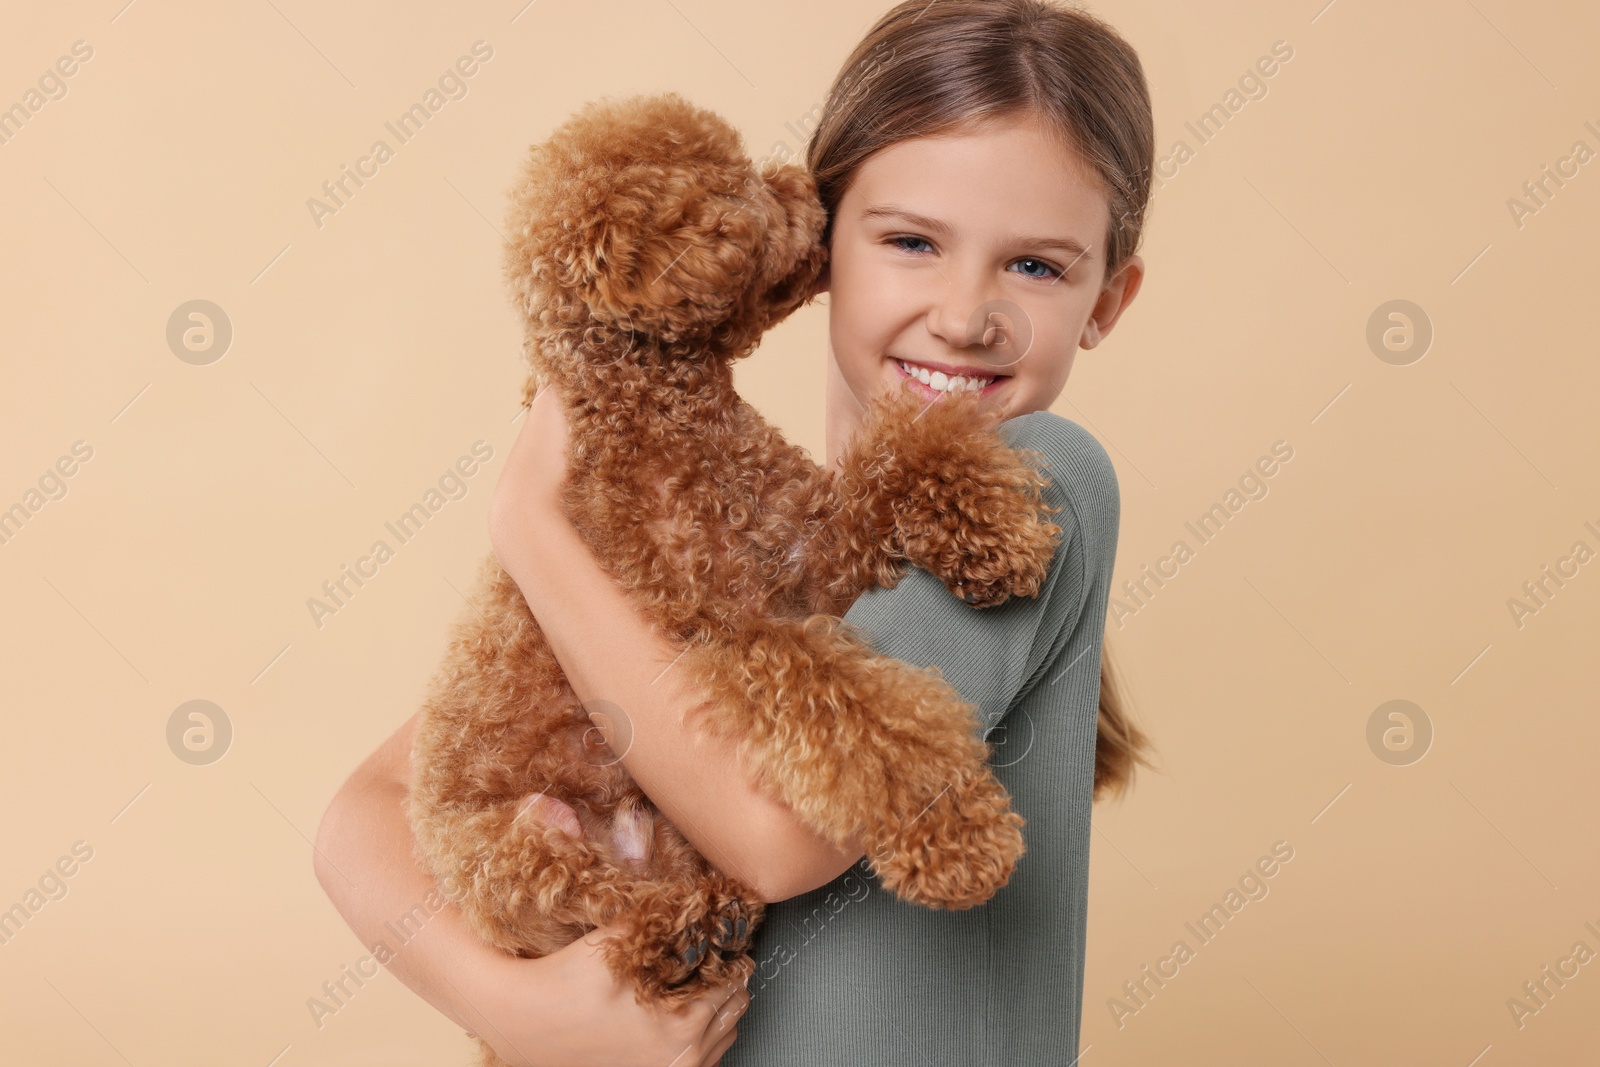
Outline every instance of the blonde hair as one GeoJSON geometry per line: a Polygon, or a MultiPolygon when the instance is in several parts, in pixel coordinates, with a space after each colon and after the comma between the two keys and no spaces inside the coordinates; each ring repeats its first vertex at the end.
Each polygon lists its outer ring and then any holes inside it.
{"type": "MultiPolygon", "coordinates": [[[[1154,151],[1153,115],[1142,66],[1134,50],[1109,25],[1081,10],[1040,0],[905,0],[880,18],[845,61],[831,88],[805,158],[829,217],[823,240],[830,243],[835,211],[857,169],[873,154],[901,140],[958,131],[988,121],[1027,114],[1038,115],[1100,180],[1109,208],[1104,278],[1109,280],[1138,247],[1149,202],[1154,151]]],[[[1103,642],[1093,793],[1095,799],[1126,793],[1137,763],[1148,765],[1149,738],[1129,718],[1123,687],[1103,642]]]]}

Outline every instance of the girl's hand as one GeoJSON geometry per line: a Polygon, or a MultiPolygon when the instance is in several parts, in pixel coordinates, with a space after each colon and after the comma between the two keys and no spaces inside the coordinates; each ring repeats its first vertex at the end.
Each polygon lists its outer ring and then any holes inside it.
{"type": "Polygon", "coordinates": [[[559,513],[559,490],[566,478],[569,441],[564,399],[555,387],[547,385],[539,390],[531,403],[492,495],[489,511],[490,540],[497,555],[504,562],[507,545],[524,541],[537,532],[537,523],[559,513]]]}
{"type": "Polygon", "coordinates": [[[588,1067],[600,1063],[622,1067],[716,1067],[737,1036],[737,1020],[747,1008],[751,997],[746,987],[713,989],[676,1012],[637,1003],[631,987],[619,984],[606,966],[600,945],[618,930],[603,925],[562,949],[536,960],[507,957],[507,972],[484,976],[475,999],[481,1011],[492,1016],[477,1032],[511,1067],[588,1067]]]}

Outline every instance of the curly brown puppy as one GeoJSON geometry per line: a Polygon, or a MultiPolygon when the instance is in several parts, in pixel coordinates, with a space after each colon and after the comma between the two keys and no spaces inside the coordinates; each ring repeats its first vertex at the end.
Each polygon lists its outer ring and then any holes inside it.
{"type": "MultiPolygon", "coordinates": [[[[812,294],[825,259],[824,214],[809,174],[800,166],[755,167],[735,130],[714,114],[669,95],[591,103],[531,151],[514,190],[505,263],[515,303],[525,318],[526,404],[540,386],[559,390],[572,436],[562,504],[580,534],[648,617],[686,649],[678,663],[710,697],[692,724],[733,740],[762,787],[839,847],[863,846],[883,886],[908,901],[946,909],[976,906],[1005,884],[1024,850],[1021,818],[988,768],[975,712],[939,675],[872,652],[868,638],[838,617],[871,585],[894,586],[909,563],[923,567],[975,606],[1038,592],[1060,532],[1040,497],[1042,457],[1008,448],[970,396],[952,394],[928,405],[906,388],[874,406],[834,477],[782,437],[733,391],[732,364],[812,294]]],[[[515,954],[541,957],[602,924],[621,923],[628,935],[607,944],[609,966],[644,997],[675,1003],[753,972],[747,949],[764,904],[748,886],[711,866],[637,788],[571,690],[516,585],[490,555],[431,686],[415,746],[411,816],[421,857],[442,882],[458,887],[466,917],[485,938],[515,954]]]]}

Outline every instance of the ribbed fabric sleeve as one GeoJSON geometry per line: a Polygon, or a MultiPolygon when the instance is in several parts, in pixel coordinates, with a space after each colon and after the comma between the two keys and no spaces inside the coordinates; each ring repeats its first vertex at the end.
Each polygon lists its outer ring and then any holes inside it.
{"type": "Polygon", "coordinates": [[[1063,534],[1040,594],[981,610],[962,602],[926,571],[911,569],[894,589],[872,589],[860,597],[844,618],[869,633],[876,651],[918,666],[935,666],[963,698],[978,705],[991,750],[989,762],[1025,821],[1026,851],[1009,882],[986,904],[963,911],[940,911],[902,903],[880,887],[865,858],[826,887],[769,906],[753,950],[759,968],[748,985],[753,998],[723,1067],[1023,1067],[1072,1064],[1078,1057],[1085,947],[1091,805],[1102,641],[1121,510],[1115,471],[1100,443],[1081,426],[1051,412],[1034,412],[1006,421],[999,429],[1010,445],[1041,452],[1050,484],[1044,492],[1063,534]]]}

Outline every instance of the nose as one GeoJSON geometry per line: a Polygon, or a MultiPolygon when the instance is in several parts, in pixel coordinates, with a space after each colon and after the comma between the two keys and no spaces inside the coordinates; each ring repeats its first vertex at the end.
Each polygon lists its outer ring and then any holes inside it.
{"type": "Polygon", "coordinates": [[[986,305],[993,303],[997,294],[992,280],[975,268],[964,268],[952,261],[937,273],[937,290],[930,301],[927,319],[927,327],[931,335],[941,340],[953,350],[985,347],[995,341],[995,331],[983,313],[986,305]]]}
{"type": "Polygon", "coordinates": [[[997,373],[1016,374],[1015,366],[1030,350],[1034,341],[1032,321],[1022,307],[1001,295],[999,281],[979,267],[961,271],[953,263],[942,269],[929,305],[926,321],[930,334],[943,342],[951,352],[961,352],[966,359],[977,358],[989,369],[997,373]]]}

